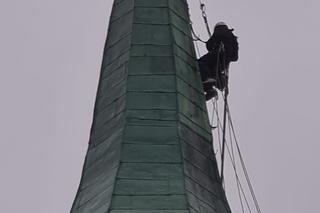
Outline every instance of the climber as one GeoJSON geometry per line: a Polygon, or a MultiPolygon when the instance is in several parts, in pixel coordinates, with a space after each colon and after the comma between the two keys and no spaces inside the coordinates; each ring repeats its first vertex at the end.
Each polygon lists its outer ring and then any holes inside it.
{"type": "Polygon", "coordinates": [[[213,35],[211,37],[206,43],[206,47],[209,52],[198,60],[199,64],[200,72],[204,90],[205,92],[206,100],[210,100],[212,98],[217,96],[216,88],[222,91],[226,88],[228,82],[228,78],[227,73],[229,66],[230,62],[234,62],[238,60],[238,46],[237,37],[232,33],[233,29],[229,29],[227,25],[223,22],[219,22],[215,26],[213,35]]]}

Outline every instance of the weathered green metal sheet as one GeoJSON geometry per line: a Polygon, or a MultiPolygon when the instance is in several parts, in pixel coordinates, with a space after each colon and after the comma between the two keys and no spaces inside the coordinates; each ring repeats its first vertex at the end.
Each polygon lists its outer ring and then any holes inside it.
{"type": "Polygon", "coordinates": [[[111,208],[114,209],[119,209],[126,210],[124,209],[133,210],[131,209],[140,210],[179,210],[187,208],[187,203],[185,199],[184,195],[168,195],[138,196],[119,196],[115,195],[114,197],[113,195],[113,200],[111,208]]]}
{"type": "Polygon", "coordinates": [[[108,34],[104,52],[92,126],[90,136],[89,146],[78,191],[70,213],[210,213],[231,213],[223,191],[212,147],[212,137],[192,38],[187,4],[186,0],[115,0],[110,20],[108,34]]]}
{"type": "MultiPolygon", "coordinates": [[[[108,61],[103,58],[102,66],[101,71],[101,75],[100,79],[102,79],[107,78],[107,77],[118,69],[124,66],[126,69],[126,64],[129,60],[130,56],[129,51],[127,51],[122,54],[120,54],[116,59],[112,61],[108,61]]],[[[98,91],[99,92],[102,90],[98,91]]]]}
{"type": "Polygon", "coordinates": [[[149,74],[162,75],[166,74],[166,75],[175,73],[174,62],[172,57],[162,57],[152,56],[148,57],[147,56],[143,57],[131,57],[131,59],[129,63],[129,68],[130,72],[129,75],[145,75],[149,74]]]}
{"type": "Polygon", "coordinates": [[[118,1],[114,1],[113,9],[111,15],[110,19],[110,23],[114,22],[113,21],[122,17],[127,13],[133,10],[134,6],[134,1],[132,0],[116,0],[118,1]]]}
{"type": "Polygon", "coordinates": [[[148,126],[128,125],[126,129],[124,137],[125,141],[132,143],[138,143],[159,144],[173,144],[178,143],[178,137],[177,133],[176,126],[172,125],[173,126],[148,126]]]}
{"type": "Polygon", "coordinates": [[[167,45],[171,44],[171,30],[169,25],[165,25],[145,24],[134,24],[133,28],[132,41],[133,44],[146,44],[163,45],[167,45]]]}
{"type": "Polygon", "coordinates": [[[111,46],[107,46],[105,49],[104,53],[104,57],[103,55],[105,61],[109,61],[110,62],[115,60],[122,55],[129,51],[131,43],[131,34],[129,34],[121,38],[111,46]]]}
{"type": "Polygon", "coordinates": [[[128,92],[127,97],[127,108],[130,109],[161,109],[172,110],[176,109],[176,97],[175,93],[167,93],[147,92],[128,92]]]}
{"type": "Polygon", "coordinates": [[[116,144],[121,143],[122,139],[123,131],[124,130],[120,128],[115,131],[114,131],[113,135],[102,142],[98,144],[90,144],[89,151],[88,149],[88,154],[86,160],[86,168],[88,168],[93,165],[97,163],[99,160],[107,158],[109,155],[109,151],[114,149],[116,145],[116,144]],[[116,143],[111,143],[113,141],[116,143]]]}
{"type": "Polygon", "coordinates": [[[175,56],[175,60],[176,74],[180,79],[184,81],[191,86],[200,92],[202,92],[203,91],[201,83],[199,85],[199,82],[193,80],[196,79],[200,79],[200,75],[194,67],[190,66],[190,64],[184,61],[179,57],[175,56]]]}
{"type": "Polygon", "coordinates": [[[134,17],[134,21],[135,23],[154,24],[160,25],[161,24],[169,24],[169,17],[167,8],[161,8],[143,7],[137,7],[135,10],[134,17]]]}
{"type": "Polygon", "coordinates": [[[174,55],[178,57],[180,59],[187,64],[192,67],[193,70],[197,70],[198,69],[198,65],[197,61],[194,60],[194,56],[192,55],[190,55],[182,49],[182,48],[175,44],[174,46],[173,44],[173,47],[174,55]]]}
{"type": "Polygon", "coordinates": [[[157,0],[153,1],[147,0],[135,0],[135,6],[138,7],[156,8],[160,8],[162,7],[167,8],[168,6],[168,0],[157,0]]]}
{"type": "Polygon", "coordinates": [[[174,11],[170,11],[170,13],[171,21],[173,26],[184,34],[190,37],[191,39],[191,28],[189,23],[186,19],[182,17],[174,11]]]}
{"type": "Polygon", "coordinates": [[[146,163],[181,163],[180,146],[176,145],[163,145],[157,144],[153,145],[147,144],[123,144],[122,149],[122,162],[146,163]]]}
{"type": "MultiPolygon", "coordinates": [[[[100,80],[100,85],[101,91],[107,91],[111,90],[122,82],[126,80],[127,72],[127,68],[124,64],[123,66],[121,66],[111,72],[108,73],[108,75],[104,75],[100,80]]],[[[102,92],[101,96],[103,94],[102,92]]]]}
{"type": "Polygon", "coordinates": [[[108,38],[106,43],[106,47],[110,47],[114,45],[129,34],[131,33],[131,28],[133,17],[133,11],[130,12],[124,15],[110,23],[108,34],[108,38]],[[123,27],[118,27],[121,26],[123,27]]]}
{"type": "Polygon", "coordinates": [[[156,195],[181,194],[181,195],[184,194],[185,189],[184,188],[184,181],[182,180],[120,180],[115,187],[115,191],[114,194],[119,195],[147,195],[149,196],[156,195]]]}
{"type": "MultiPolygon", "coordinates": [[[[190,85],[189,85],[185,82],[179,78],[177,78],[177,92],[181,94],[181,96],[182,96],[192,103],[198,107],[206,114],[207,110],[205,102],[203,99],[202,92],[199,91],[194,88],[190,85]]],[[[205,121],[207,120],[205,119],[204,119],[205,121]]]]}
{"type": "Polygon", "coordinates": [[[168,121],[168,122],[172,121],[176,121],[176,117],[177,111],[175,110],[167,110],[159,109],[153,110],[147,109],[145,110],[127,110],[127,119],[130,123],[131,120],[132,122],[137,120],[142,121],[150,121],[154,120],[161,121],[168,121]]]}
{"type": "Polygon", "coordinates": [[[121,163],[121,166],[118,172],[118,178],[121,179],[129,179],[154,180],[165,179],[163,180],[179,179],[183,178],[183,168],[182,168],[180,163],[173,164],[163,163],[121,163]]]}
{"type": "Polygon", "coordinates": [[[160,45],[162,46],[156,45],[151,45],[145,44],[147,45],[132,45],[131,48],[130,53],[131,51],[131,56],[149,57],[151,56],[155,57],[156,56],[173,56],[172,46],[170,45],[160,45]]]}
{"type": "Polygon", "coordinates": [[[111,210],[110,213],[189,213],[189,211],[185,210],[111,210]]]}
{"type": "Polygon", "coordinates": [[[127,88],[129,92],[135,92],[139,91],[144,92],[153,92],[172,93],[176,92],[176,77],[173,75],[140,75],[138,76],[128,76],[128,79],[127,88]],[[143,82],[143,85],[142,83],[138,82],[143,82]]]}

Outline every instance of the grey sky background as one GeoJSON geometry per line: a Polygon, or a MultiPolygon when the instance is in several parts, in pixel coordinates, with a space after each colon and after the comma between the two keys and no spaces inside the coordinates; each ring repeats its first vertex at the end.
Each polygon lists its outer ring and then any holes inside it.
{"type": "MultiPolygon", "coordinates": [[[[0,212],[11,213],[25,212],[40,213],[62,213],[69,212],[78,186],[88,141],[103,49],[112,2],[111,0],[96,0],[92,1],[76,0],[0,0],[0,95],[1,99],[0,116],[0,212]]],[[[320,45],[319,2],[315,0],[278,0],[260,1],[252,0],[234,1],[228,0],[220,1],[206,0],[209,19],[212,28],[217,21],[224,21],[234,28],[240,43],[240,62],[231,66],[231,83],[230,105],[240,144],[263,212],[288,212],[292,213],[311,212],[319,212],[318,203],[320,187],[319,127],[320,117],[318,111],[320,107],[319,95],[320,63],[319,57],[320,45]]],[[[198,1],[189,0],[195,30],[204,38],[208,38],[200,16],[198,1]]],[[[234,212],[239,212],[236,192],[231,182],[227,188],[228,196],[234,212]]]]}

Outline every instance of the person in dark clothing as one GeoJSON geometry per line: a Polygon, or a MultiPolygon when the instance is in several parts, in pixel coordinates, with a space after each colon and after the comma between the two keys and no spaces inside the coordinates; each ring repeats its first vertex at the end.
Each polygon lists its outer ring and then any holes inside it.
{"type": "Polygon", "coordinates": [[[238,52],[239,48],[237,38],[233,33],[233,29],[229,29],[227,25],[223,22],[219,22],[214,29],[214,33],[211,37],[206,43],[206,47],[209,52],[203,56],[198,60],[199,64],[200,72],[206,97],[206,100],[209,100],[217,95],[217,91],[212,87],[214,87],[222,91],[226,88],[228,81],[228,70],[230,62],[234,62],[238,60],[238,52]]]}

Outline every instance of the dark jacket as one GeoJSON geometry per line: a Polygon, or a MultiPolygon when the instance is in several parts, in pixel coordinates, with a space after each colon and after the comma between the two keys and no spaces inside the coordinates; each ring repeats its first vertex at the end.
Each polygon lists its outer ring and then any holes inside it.
{"type": "Polygon", "coordinates": [[[209,52],[212,51],[215,46],[221,42],[224,44],[226,59],[226,63],[230,63],[232,61],[237,61],[238,59],[238,54],[239,46],[237,41],[237,37],[233,35],[232,31],[229,31],[223,34],[213,34],[206,44],[206,47],[209,52]]]}
{"type": "Polygon", "coordinates": [[[233,35],[232,30],[226,30],[226,31],[213,34],[211,38],[207,41],[206,46],[208,53],[199,59],[199,65],[201,74],[202,82],[209,78],[215,79],[215,83],[211,86],[214,86],[222,91],[224,89],[227,83],[227,77],[225,74],[227,68],[228,68],[231,61],[238,61],[238,53],[239,45],[238,47],[237,37],[233,35]],[[224,49],[219,49],[222,42],[224,49]]]}

